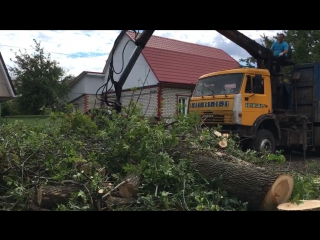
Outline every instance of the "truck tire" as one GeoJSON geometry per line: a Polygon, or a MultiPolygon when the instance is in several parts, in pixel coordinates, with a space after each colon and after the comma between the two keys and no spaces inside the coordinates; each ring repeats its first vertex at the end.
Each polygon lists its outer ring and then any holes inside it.
{"type": "Polygon", "coordinates": [[[269,130],[263,129],[259,129],[257,132],[256,137],[252,140],[250,148],[258,152],[261,152],[261,148],[271,153],[275,153],[275,140],[273,135],[269,130]]]}

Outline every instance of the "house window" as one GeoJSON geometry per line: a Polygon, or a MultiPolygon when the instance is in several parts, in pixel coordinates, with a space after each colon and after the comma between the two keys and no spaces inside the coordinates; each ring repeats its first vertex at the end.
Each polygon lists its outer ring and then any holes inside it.
{"type": "Polygon", "coordinates": [[[188,104],[189,98],[185,96],[178,96],[178,113],[181,114],[187,114],[188,110],[188,104]]]}
{"type": "Polygon", "coordinates": [[[74,104],[73,107],[73,111],[75,112],[79,110],[79,105],[78,104],[74,104]]]}

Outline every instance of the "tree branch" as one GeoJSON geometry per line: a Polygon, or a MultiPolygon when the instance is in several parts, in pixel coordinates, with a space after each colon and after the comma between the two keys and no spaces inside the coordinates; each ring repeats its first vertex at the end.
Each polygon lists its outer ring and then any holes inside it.
{"type": "Polygon", "coordinates": [[[103,196],[102,195],[102,200],[103,200],[112,193],[112,192],[118,190],[116,189],[123,185],[129,181],[131,180],[129,179],[126,180],[120,183],[115,187],[103,196]]]}

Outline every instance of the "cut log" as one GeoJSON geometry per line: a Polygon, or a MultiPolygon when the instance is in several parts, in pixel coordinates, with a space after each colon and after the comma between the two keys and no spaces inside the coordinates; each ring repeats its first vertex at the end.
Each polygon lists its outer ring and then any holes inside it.
{"type": "MultiPolygon", "coordinates": [[[[292,177],[288,175],[279,175],[276,180],[272,185],[267,194],[263,202],[263,204],[262,208],[268,210],[275,210],[274,207],[278,205],[288,201],[290,199],[293,189],[294,181],[292,177]]],[[[271,174],[270,171],[269,174],[271,174]]]]}
{"type": "Polygon", "coordinates": [[[123,180],[128,182],[122,185],[118,188],[119,190],[119,195],[124,198],[131,198],[135,196],[138,191],[140,184],[140,177],[136,175],[129,175],[123,180]]]}
{"type": "Polygon", "coordinates": [[[213,134],[214,133],[216,137],[220,138],[220,141],[218,143],[219,148],[223,148],[222,149],[226,148],[228,144],[227,145],[227,141],[225,137],[223,137],[222,133],[218,132],[219,131],[214,130],[213,134]]]}
{"type": "Polygon", "coordinates": [[[243,165],[222,161],[218,159],[198,156],[193,158],[193,162],[196,169],[205,177],[213,180],[222,177],[222,181],[220,183],[221,188],[228,192],[228,194],[233,196],[243,202],[248,202],[248,210],[267,211],[276,211],[278,205],[288,201],[292,193],[293,187],[293,178],[289,175],[278,175],[278,174],[250,166],[243,165]]]}
{"type": "Polygon", "coordinates": [[[58,204],[62,204],[67,202],[70,198],[72,195],[72,193],[78,192],[84,188],[80,185],[68,185],[64,186],[42,186],[38,189],[37,198],[37,204],[38,206],[43,208],[50,209],[57,207],[58,204]]]}
{"type": "Polygon", "coordinates": [[[103,194],[104,193],[104,189],[99,189],[98,192],[98,194],[103,194]]]}
{"type": "Polygon", "coordinates": [[[213,133],[218,137],[221,137],[223,135],[221,133],[215,130],[213,133]]]}
{"type": "Polygon", "coordinates": [[[303,200],[302,203],[297,204],[295,203],[283,203],[278,206],[278,210],[283,211],[320,211],[320,200],[303,200]]]}
{"type": "Polygon", "coordinates": [[[226,139],[221,139],[218,143],[219,147],[223,149],[227,147],[228,144],[227,143],[226,139]]]}

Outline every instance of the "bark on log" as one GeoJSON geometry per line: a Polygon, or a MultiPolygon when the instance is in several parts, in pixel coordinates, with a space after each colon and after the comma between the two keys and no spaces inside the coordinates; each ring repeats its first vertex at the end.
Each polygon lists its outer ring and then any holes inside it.
{"type": "Polygon", "coordinates": [[[132,204],[136,202],[135,201],[133,198],[125,198],[115,197],[110,195],[106,198],[106,202],[111,206],[127,206],[132,204]]]}
{"type": "MultiPolygon", "coordinates": [[[[247,162],[236,157],[225,153],[220,151],[216,151],[216,152],[206,150],[206,152],[210,157],[217,158],[217,156],[220,157],[221,160],[237,164],[241,165],[250,166],[254,167],[263,171],[266,169],[264,167],[260,167],[256,166],[253,164],[249,162],[247,162]]],[[[199,152],[199,149],[195,149],[191,154],[191,155],[199,152]]],[[[200,153],[203,154],[203,151],[200,153]]]]}
{"type": "Polygon", "coordinates": [[[121,186],[119,188],[119,195],[124,198],[131,198],[135,196],[138,191],[140,184],[140,177],[136,175],[129,175],[123,180],[126,181],[127,179],[127,182],[121,186]]]}
{"type": "Polygon", "coordinates": [[[38,206],[43,208],[50,209],[57,207],[58,204],[62,204],[67,202],[70,198],[74,192],[78,192],[84,188],[80,185],[67,185],[65,186],[42,186],[38,189],[37,200],[37,204],[38,206]]]}
{"type": "Polygon", "coordinates": [[[267,211],[276,211],[278,205],[287,202],[292,194],[293,186],[293,178],[289,175],[280,175],[256,168],[252,166],[241,165],[233,163],[222,161],[218,159],[201,157],[197,156],[193,161],[195,168],[205,177],[212,179],[222,177],[221,187],[231,195],[236,197],[243,202],[248,202],[248,210],[267,211]]]}
{"type": "Polygon", "coordinates": [[[320,200],[303,200],[302,203],[298,204],[294,203],[285,203],[281,204],[277,207],[279,211],[320,211],[320,200]]]}
{"type": "Polygon", "coordinates": [[[226,161],[237,164],[242,165],[254,167],[257,169],[263,170],[264,172],[265,168],[256,166],[253,164],[240,159],[231,155],[221,152],[215,152],[210,155],[214,156],[216,155],[222,158],[226,161]]]}
{"type": "Polygon", "coordinates": [[[43,208],[40,207],[32,203],[30,203],[27,208],[27,211],[50,211],[50,210],[43,208]]]}

